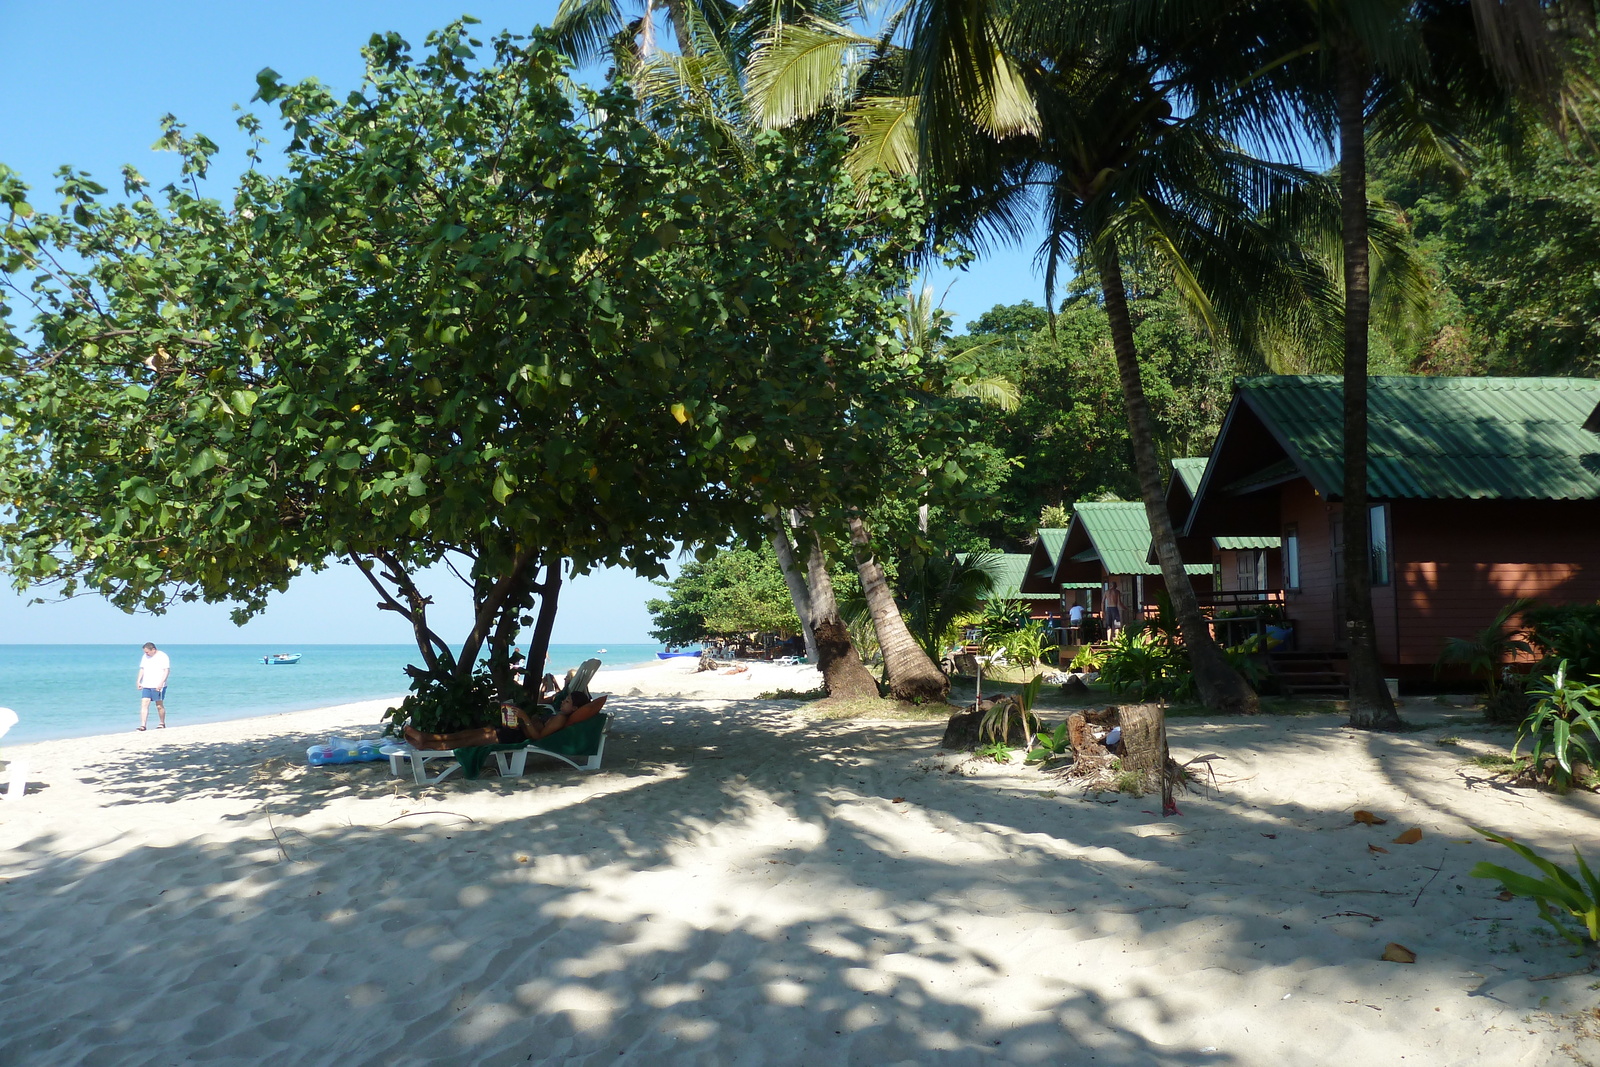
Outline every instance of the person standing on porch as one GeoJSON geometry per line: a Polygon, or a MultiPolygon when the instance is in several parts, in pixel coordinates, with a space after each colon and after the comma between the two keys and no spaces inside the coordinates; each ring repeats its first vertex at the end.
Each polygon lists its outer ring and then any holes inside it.
{"type": "Polygon", "coordinates": [[[139,731],[145,731],[150,705],[153,700],[157,708],[159,723],[157,728],[166,728],[164,698],[171,667],[169,657],[158,649],[154,642],[146,642],[143,647],[143,656],[140,662],[136,683],[141,698],[139,731]]]}
{"type": "Polygon", "coordinates": [[[1105,584],[1104,601],[1104,617],[1107,639],[1113,638],[1122,630],[1122,595],[1118,581],[1114,577],[1105,584]]]}

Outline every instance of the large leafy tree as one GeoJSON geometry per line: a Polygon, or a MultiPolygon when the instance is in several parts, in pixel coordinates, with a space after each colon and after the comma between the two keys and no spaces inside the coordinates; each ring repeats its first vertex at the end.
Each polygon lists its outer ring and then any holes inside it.
{"type": "Polygon", "coordinates": [[[820,140],[801,153],[775,137],[752,139],[756,175],[720,167],[711,135],[690,115],[641,115],[624,90],[571,94],[563,57],[544,39],[497,38],[490,63],[475,62],[476,44],[460,24],[433,36],[420,57],[394,36],[373,39],[364,89],[341,100],[315,82],[286,86],[264,71],[260,97],[277,105],[289,135],[287,177],[246,173],[231,204],[199,195],[211,144],[170,130],[191,179],[153,195],[131,171],[120,204],[82,174],[64,173],[60,213],[35,213],[15,175],[0,179],[0,268],[31,320],[0,331],[0,496],[8,502],[0,542],[14,582],[102,592],[122,607],[158,610],[174,598],[236,601],[246,617],[301,570],[343,559],[363,569],[385,608],[406,616],[416,633],[424,685],[461,685],[484,655],[505,689],[511,640],[535,618],[533,667],[547,644],[563,573],[616,563],[654,574],[679,542],[720,542],[730,529],[762,529],[748,486],[761,485],[770,500],[827,500],[874,491],[870,433],[889,434],[924,370],[885,342],[921,223],[904,202],[862,199],[838,168],[841,146],[820,140]],[[457,564],[474,597],[471,631],[455,643],[434,631],[413,574],[446,559],[457,564]],[[791,456],[862,460],[841,473],[796,480],[791,456]]]}
{"type": "MultiPolygon", "coordinates": [[[[1030,304],[997,307],[974,321],[968,334],[953,339],[953,343],[988,342],[976,357],[986,372],[1015,381],[1021,400],[1015,411],[990,413],[980,429],[984,440],[1014,461],[990,491],[995,506],[970,521],[991,543],[1020,545],[1034,534],[1041,509],[1107,495],[1131,500],[1138,492],[1108,322],[1090,270],[1077,277],[1052,326],[1044,320],[1044,310],[1030,304]]],[[[1140,285],[1130,306],[1145,392],[1151,408],[1157,450],[1162,459],[1205,454],[1225,411],[1239,362],[1228,349],[1216,346],[1195,323],[1176,291],[1140,285]]]]}

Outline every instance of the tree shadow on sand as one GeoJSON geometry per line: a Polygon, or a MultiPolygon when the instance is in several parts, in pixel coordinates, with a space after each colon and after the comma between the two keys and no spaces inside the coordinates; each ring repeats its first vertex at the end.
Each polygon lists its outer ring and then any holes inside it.
{"type": "MultiPolygon", "coordinates": [[[[421,790],[377,764],[312,771],[290,765],[302,738],[192,748],[161,760],[109,760],[92,771],[111,818],[136,818],[139,806],[200,798],[222,817],[171,844],[127,846],[63,828],[41,830],[7,855],[0,892],[8,950],[0,961],[0,1057],[15,1064],[150,1064],[176,1062],[574,1064],[1232,1064],[1290,1062],[1307,1047],[1279,1005],[1300,996],[1294,1026],[1316,1025],[1318,1043],[1355,1051],[1379,1029],[1402,1043],[1464,1023],[1462,1004],[1493,1022],[1522,1018],[1550,991],[1490,963],[1482,941],[1424,929],[1402,914],[1423,875],[1414,862],[1375,867],[1345,805],[1320,808],[1290,796],[1238,804],[1226,791],[1185,801],[1186,818],[1163,822],[1146,799],[1091,802],[1049,792],[1048,779],[961,777],[935,747],[938,724],[810,722],[777,705],[750,703],[698,711],[675,701],[623,700],[605,771],[588,777],[554,765],[518,779],[455,782],[421,790]],[[1422,957],[1405,969],[1375,959],[1385,940],[1407,941],[1422,957]]],[[[1208,727],[1200,744],[1246,755],[1259,733],[1246,722],[1208,727]]],[[[1494,888],[1482,883],[1449,890],[1472,912],[1494,888]]],[[[1528,948],[1532,968],[1557,969],[1559,950],[1528,948]]],[[[1326,730],[1296,744],[1345,744],[1326,730]]]]}

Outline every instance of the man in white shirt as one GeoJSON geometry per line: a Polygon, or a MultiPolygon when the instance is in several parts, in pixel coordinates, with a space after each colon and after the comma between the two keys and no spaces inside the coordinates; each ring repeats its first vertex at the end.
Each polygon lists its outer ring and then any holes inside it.
{"type": "Polygon", "coordinates": [[[159,651],[153,642],[145,642],[135,685],[141,695],[139,731],[145,731],[150,704],[155,701],[159,720],[158,728],[165,728],[165,717],[164,696],[171,667],[168,655],[159,651]]]}

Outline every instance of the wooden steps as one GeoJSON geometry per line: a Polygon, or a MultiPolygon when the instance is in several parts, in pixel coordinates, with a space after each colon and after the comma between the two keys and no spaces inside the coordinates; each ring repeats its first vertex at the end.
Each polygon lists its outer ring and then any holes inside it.
{"type": "Polygon", "coordinates": [[[1349,689],[1347,655],[1342,652],[1320,651],[1293,652],[1277,651],[1268,654],[1267,660],[1270,673],[1277,679],[1280,691],[1285,696],[1316,697],[1326,699],[1349,699],[1349,689]]]}

